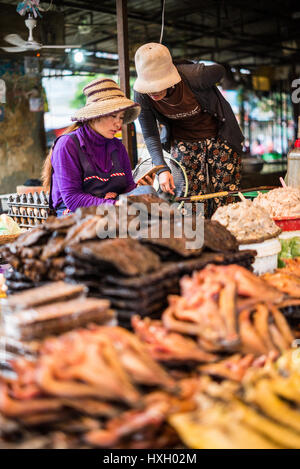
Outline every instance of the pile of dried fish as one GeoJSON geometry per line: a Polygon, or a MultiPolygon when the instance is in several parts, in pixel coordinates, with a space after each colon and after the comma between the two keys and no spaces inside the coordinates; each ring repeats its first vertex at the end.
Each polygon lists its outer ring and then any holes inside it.
{"type": "MultiPolygon", "coordinates": [[[[89,329],[79,329],[54,338],[47,339],[42,343],[36,359],[19,358],[11,363],[15,377],[0,377],[0,414],[10,421],[17,422],[20,430],[54,435],[58,432],[63,432],[76,440],[76,445],[84,445],[88,447],[153,448],[174,446],[179,439],[166,423],[166,419],[171,413],[192,410],[195,406],[193,397],[196,387],[194,378],[176,381],[158,363],[154,361],[141,341],[131,333],[122,328],[92,325],[89,329]]],[[[6,441],[14,441],[13,437],[6,441]]]]}
{"type": "Polygon", "coordinates": [[[273,273],[268,273],[263,276],[264,279],[268,284],[273,286],[285,294],[286,298],[281,305],[281,310],[288,319],[296,336],[299,337],[300,333],[299,325],[300,311],[300,258],[295,258],[293,259],[284,259],[285,267],[278,269],[273,273]]]}
{"type": "MultiPolygon", "coordinates": [[[[179,293],[179,278],[185,274],[190,274],[196,269],[200,269],[209,263],[222,264],[236,263],[249,268],[254,259],[254,251],[238,251],[236,239],[223,227],[217,222],[205,221],[204,232],[204,247],[197,249],[187,249],[184,235],[180,238],[173,237],[175,220],[171,208],[164,202],[164,210],[170,211],[171,237],[167,239],[163,238],[160,232],[158,237],[152,236],[148,226],[138,235],[139,239],[125,238],[99,239],[97,235],[101,229],[105,230],[107,221],[103,216],[96,214],[96,208],[78,209],[75,214],[59,219],[50,217],[45,224],[21,235],[15,243],[2,248],[2,256],[12,265],[13,269],[6,272],[6,283],[9,295],[17,290],[39,285],[44,282],[62,279],[75,283],[83,283],[89,288],[89,295],[104,297],[110,300],[113,308],[117,311],[124,324],[128,323],[132,314],[153,315],[161,313],[166,305],[167,295],[179,293]],[[146,229],[148,238],[143,237],[146,229]]],[[[129,202],[143,202],[146,206],[153,202],[152,198],[141,196],[129,202]]],[[[160,225],[163,211],[156,221],[160,225]]],[[[117,214],[117,236],[120,221],[117,214]]],[[[129,224],[133,215],[129,215],[126,220],[129,224]]]]}
{"type": "Polygon", "coordinates": [[[67,331],[73,328],[84,326],[91,322],[104,324],[110,322],[114,317],[114,312],[110,309],[110,305],[109,301],[104,299],[86,298],[85,297],[43,306],[35,307],[34,310],[24,310],[6,316],[4,322],[3,329],[4,335],[23,341],[25,341],[43,338],[53,334],[59,334],[67,331]]]}
{"type": "Polygon", "coordinates": [[[296,257],[294,258],[288,259],[284,259],[283,261],[285,265],[285,267],[281,268],[280,271],[286,273],[293,273],[296,275],[300,276],[300,257],[296,257]]]}
{"type": "Polygon", "coordinates": [[[196,398],[198,406],[197,410],[190,413],[180,414],[171,416],[169,420],[186,444],[191,448],[222,449],[251,449],[300,448],[300,414],[299,410],[300,396],[300,387],[299,360],[294,356],[295,352],[290,351],[284,355],[275,363],[268,361],[262,369],[250,369],[241,384],[225,381],[221,384],[211,381],[207,376],[199,379],[199,392],[196,398]]]}
{"type": "Polygon", "coordinates": [[[235,265],[224,266],[208,265],[204,270],[194,273],[192,277],[184,277],[181,281],[181,296],[175,295],[169,297],[169,306],[162,315],[161,321],[154,321],[148,318],[143,320],[138,316],[132,317],[132,325],[136,333],[146,345],[152,357],[160,362],[171,364],[207,362],[198,369],[203,373],[240,380],[248,367],[256,364],[261,365],[267,356],[274,359],[291,346],[294,336],[286,320],[278,308],[285,297],[282,293],[242,267],[235,265]],[[236,353],[233,357],[221,357],[225,353],[236,353]],[[257,362],[256,357],[265,357],[257,362]]]}
{"type": "Polygon", "coordinates": [[[86,297],[86,288],[82,285],[72,285],[59,281],[12,295],[2,301],[1,309],[2,317],[2,323],[0,329],[0,371],[11,371],[10,361],[20,356],[30,357],[35,356],[39,348],[40,340],[51,335],[57,335],[76,328],[85,326],[90,323],[105,325],[116,325],[115,312],[110,309],[110,302],[105,299],[86,297]]]}
{"type": "Polygon", "coordinates": [[[179,279],[186,274],[191,274],[194,270],[203,268],[207,263],[213,262],[222,264],[229,262],[229,259],[239,262],[244,261],[249,267],[249,252],[242,258],[240,253],[231,252],[228,256],[224,254],[204,253],[199,257],[173,262],[162,262],[153,251],[136,240],[128,239],[117,239],[98,242],[94,242],[73,246],[67,248],[68,255],[66,259],[68,265],[65,270],[67,276],[66,279],[71,282],[80,282],[87,286],[91,295],[106,298],[110,300],[113,308],[117,311],[118,317],[124,325],[128,324],[132,315],[138,313],[144,316],[150,315],[152,316],[159,315],[167,305],[167,295],[179,293],[179,279]],[[108,257],[104,249],[107,244],[107,252],[111,251],[112,256],[108,257]],[[140,251],[144,257],[144,262],[140,256],[140,251]],[[154,265],[161,267],[153,270],[154,265]]]}
{"type": "Polygon", "coordinates": [[[14,295],[11,295],[7,298],[2,300],[2,307],[9,312],[15,310],[19,310],[27,308],[31,308],[48,304],[70,300],[86,293],[86,289],[84,285],[71,285],[62,281],[58,281],[36,288],[20,292],[14,295]]]}
{"type": "MultiPolygon", "coordinates": [[[[146,346],[151,356],[157,361],[165,365],[170,369],[182,369],[200,372],[200,374],[211,375],[218,378],[223,378],[230,379],[234,381],[241,381],[250,366],[259,367],[263,366],[267,358],[267,355],[256,357],[253,353],[228,355],[207,352],[194,338],[169,330],[163,325],[162,321],[152,320],[148,318],[142,319],[138,316],[132,317],[132,325],[136,334],[146,346]]],[[[268,357],[276,358],[278,353],[272,353],[268,357]]]]}
{"type": "MultiPolygon", "coordinates": [[[[10,374],[2,373],[0,377],[0,412],[9,428],[17,428],[17,435],[9,431],[0,436],[0,447],[22,447],[35,444],[40,447],[166,448],[178,445],[180,435],[185,443],[194,447],[257,447],[297,446],[294,430],[289,430],[294,439],[287,443],[278,443],[275,437],[265,436],[264,430],[248,428],[260,421],[271,433],[268,417],[274,404],[275,408],[276,431],[287,432],[282,426],[285,417],[279,417],[272,392],[297,403],[293,387],[299,382],[293,376],[294,368],[293,362],[288,354],[275,365],[271,362],[291,347],[294,337],[284,317],[278,308],[286,298],[283,293],[238,265],[208,265],[205,269],[181,280],[181,296],[171,296],[169,305],[159,321],[134,315],[131,321],[135,334],[120,327],[94,324],[85,329],[77,329],[59,336],[47,338],[36,347],[30,341],[27,352],[19,342],[7,344],[12,352],[9,356],[10,374]],[[232,380],[217,384],[204,375],[209,375],[232,380]],[[267,393],[260,383],[266,377],[272,385],[267,393]],[[253,405],[263,408],[264,417],[257,412],[253,405]],[[263,396],[270,402],[269,414],[263,396]],[[23,357],[16,358],[18,348],[23,357]],[[176,430],[169,427],[168,418],[176,430]]],[[[94,307],[105,324],[111,319],[108,300],[81,297],[85,291],[84,286],[59,282],[41,288],[11,296],[6,301],[8,331],[13,330],[16,322],[21,325],[15,338],[28,339],[39,338],[54,332],[61,333],[70,315],[74,317],[73,328],[81,324],[77,320],[81,315],[86,322],[93,321],[94,307]],[[21,303],[26,310],[17,310],[21,303]]],[[[112,261],[101,248],[101,243],[97,244],[96,255],[107,264],[108,273],[99,269],[99,276],[126,281],[157,275],[157,263],[161,263],[159,271],[164,280],[164,262],[146,246],[139,244],[135,254],[134,248],[138,240],[107,240],[112,253],[114,241],[124,244],[120,262],[112,261]],[[145,255],[145,265],[133,264],[125,277],[127,259],[145,255]]],[[[97,264],[92,256],[93,242],[88,242],[85,250],[82,244],[77,244],[77,260],[94,270],[97,264]]],[[[281,409],[288,415],[287,404],[281,409]]],[[[129,291],[124,284],[122,294],[129,291]]],[[[196,263],[196,259],[181,262],[196,263]]]]}
{"type": "Polygon", "coordinates": [[[289,347],[292,339],[288,326],[283,316],[275,305],[281,303],[284,297],[282,293],[242,267],[236,265],[222,266],[209,265],[201,271],[195,272],[191,278],[186,277],[181,280],[181,296],[169,296],[169,306],[163,314],[162,319],[164,325],[168,329],[197,337],[200,344],[209,351],[222,350],[238,350],[245,353],[264,354],[276,350],[280,351],[289,347]]]}
{"type": "Polygon", "coordinates": [[[80,444],[77,437],[73,435],[69,435],[60,431],[51,432],[46,434],[42,434],[33,428],[21,424],[21,423],[14,419],[7,418],[0,414],[0,449],[60,449],[83,448],[84,446],[80,444]]]}
{"type": "MultiPolygon", "coordinates": [[[[275,286],[278,289],[293,298],[300,300],[300,258],[296,258],[292,259],[285,259],[284,261],[286,265],[284,268],[277,269],[274,273],[270,273],[264,274],[263,278],[271,285],[275,286]]],[[[300,306],[300,301],[298,303],[300,306]]],[[[296,302],[293,303],[296,304],[296,302]]]]}

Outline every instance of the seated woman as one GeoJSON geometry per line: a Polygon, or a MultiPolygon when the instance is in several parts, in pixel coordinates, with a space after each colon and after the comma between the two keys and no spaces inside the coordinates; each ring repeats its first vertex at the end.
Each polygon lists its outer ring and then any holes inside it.
{"type": "Polygon", "coordinates": [[[79,207],[95,206],[105,203],[114,204],[118,195],[130,192],[136,188],[132,175],[129,157],[125,148],[121,141],[114,137],[123,124],[127,124],[136,119],[140,112],[140,106],[127,98],[114,81],[107,78],[100,78],[93,81],[83,88],[83,92],[86,97],[86,105],[77,111],[72,120],[77,122],[66,130],[64,134],[56,140],[45,162],[43,173],[43,184],[45,189],[50,191],[50,208],[54,209],[59,216],[75,211],[79,207]]]}

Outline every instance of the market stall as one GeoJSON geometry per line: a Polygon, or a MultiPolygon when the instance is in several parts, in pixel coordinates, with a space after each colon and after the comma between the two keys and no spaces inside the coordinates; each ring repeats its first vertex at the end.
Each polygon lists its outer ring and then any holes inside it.
{"type": "MultiPolygon", "coordinates": [[[[186,237],[164,239],[162,235],[151,236],[151,218],[146,225],[148,237],[120,238],[118,223],[115,239],[99,239],[99,228],[105,230],[107,220],[93,208],[81,209],[64,218],[49,218],[46,222],[23,233],[12,243],[1,248],[1,255],[11,267],[5,271],[6,297],[1,300],[1,324],[0,399],[1,430],[0,443],[2,448],[112,448],[131,449],[146,448],[299,448],[298,407],[298,360],[294,345],[299,334],[300,282],[299,258],[284,260],[284,268],[278,269],[267,259],[263,260],[264,276],[250,272],[257,257],[256,247],[278,238],[281,229],[272,220],[274,207],[282,215],[288,203],[293,214],[297,213],[298,192],[287,188],[283,198],[281,189],[276,189],[252,202],[244,201],[219,208],[212,220],[204,220],[204,245],[198,249],[186,249],[186,237]]],[[[174,225],[174,209],[165,203],[156,222],[158,226],[167,215],[174,225]]],[[[136,201],[143,202],[146,211],[155,201],[152,196],[140,196],[136,201]]]]}
{"type": "Polygon", "coordinates": [[[189,0],[182,5],[173,0],[155,2],[66,0],[48,2],[3,0],[0,6],[0,121],[1,125],[0,178],[3,201],[0,219],[0,449],[171,449],[300,449],[300,362],[298,349],[300,334],[300,119],[298,123],[298,139],[292,149],[299,109],[299,8],[290,1],[283,9],[272,2],[254,2],[245,9],[236,1],[201,3],[189,0]],[[46,156],[45,131],[53,137],[46,156]],[[286,183],[278,178],[289,163],[286,183]],[[39,177],[38,186],[24,182],[39,177]]]}

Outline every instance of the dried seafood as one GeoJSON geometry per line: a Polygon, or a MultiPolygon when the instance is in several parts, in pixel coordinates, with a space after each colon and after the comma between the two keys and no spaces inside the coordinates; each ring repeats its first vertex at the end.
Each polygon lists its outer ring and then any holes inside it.
{"type": "Polygon", "coordinates": [[[229,230],[236,238],[240,244],[244,244],[257,243],[277,236],[281,233],[281,229],[276,225],[267,211],[258,205],[254,205],[249,199],[241,202],[231,204],[219,207],[211,218],[216,221],[217,221],[229,230]]]}
{"type": "MultiPolygon", "coordinates": [[[[276,305],[283,301],[284,295],[273,287],[238,265],[220,266],[210,265],[201,271],[195,272],[192,277],[184,277],[181,281],[181,296],[173,295],[169,297],[169,306],[162,315],[162,321],[164,328],[160,325],[160,337],[164,333],[166,338],[170,337],[170,343],[176,342],[176,337],[168,336],[171,332],[184,334],[197,338],[200,351],[214,352],[221,351],[239,352],[256,356],[272,354],[273,358],[290,347],[294,337],[288,324],[276,305]]],[[[149,341],[155,351],[155,340],[151,335],[151,329],[144,323],[144,340],[149,341]]],[[[136,321],[136,329],[141,335],[143,332],[142,325],[136,321]]],[[[177,358],[173,350],[170,354],[177,358]]]]}
{"type": "Polygon", "coordinates": [[[167,330],[163,325],[161,321],[146,318],[143,320],[138,316],[134,316],[132,319],[132,325],[136,334],[137,334],[141,341],[145,343],[148,350],[153,359],[163,362],[179,363],[194,362],[211,362],[217,360],[217,356],[213,354],[203,351],[193,339],[185,337],[178,333],[167,330]]]}
{"type": "Polygon", "coordinates": [[[269,284],[277,288],[277,289],[293,298],[300,298],[300,276],[291,269],[287,267],[287,268],[283,269],[279,269],[274,273],[267,273],[263,275],[264,280],[269,284]]]}
{"type": "MultiPolygon", "coordinates": [[[[108,443],[113,447],[141,448],[169,446],[178,442],[176,434],[166,423],[167,416],[174,412],[190,411],[196,407],[192,398],[197,388],[197,379],[187,379],[176,382],[158,363],[153,360],[142,342],[130,332],[118,327],[105,327],[93,325],[90,329],[80,329],[63,335],[57,338],[49,338],[42,343],[36,361],[30,361],[24,358],[13,361],[12,366],[16,374],[16,379],[0,377],[0,417],[9,417],[19,424],[18,432],[24,433],[24,445],[27,437],[24,428],[43,428],[44,435],[58,430],[74,436],[78,435],[87,446],[105,447],[108,443]],[[145,388],[156,389],[149,394],[144,395],[145,388]]],[[[3,447],[11,447],[7,442],[3,447]]]]}
{"type": "Polygon", "coordinates": [[[85,287],[82,285],[71,285],[62,281],[58,282],[50,283],[42,287],[31,289],[24,292],[9,296],[5,301],[5,307],[10,308],[21,308],[19,309],[29,308],[42,305],[70,299],[76,297],[85,292],[85,287]]]}
{"type": "Polygon", "coordinates": [[[115,318],[114,313],[110,308],[110,304],[108,300],[82,297],[82,298],[35,307],[34,309],[25,309],[21,311],[6,315],[4,322],[4,332],[7,336],[26,341],[34,339],[40,339],[48,336],[54,334],[62,333],[74,328],[86,325],[91,322],[98,324],[106,324],[115,318]]]}
{"type": "Polygon", "coordinates": [[[264,208],[268,212],[271,217],[286,217],[299,216],[300,212],[300,192],[299,188],[293,187],[282,187],[271,190],[267,193],[259,193],[258,197],[254,200],[253,204],[260,207],[264,208]]]}
{"type": "Polygon", "coordinates": [[[268,360],[262,368],[250,368],[240,384],[225,381],[220,385],[205,377],[199,379],[199,391],[196,397],[198,407],[196,411],[170,416],[169,420],[186,444],[192,448],[222,449],[233,448],[237,449],[248,448],[258,449],[279,448],[300,448],[300,417],[299,408],[300,398],[299,385],[300,381],[299,368],[299,362],[293,355],[293,351],[288,351],[275,364],[268,360]]]}

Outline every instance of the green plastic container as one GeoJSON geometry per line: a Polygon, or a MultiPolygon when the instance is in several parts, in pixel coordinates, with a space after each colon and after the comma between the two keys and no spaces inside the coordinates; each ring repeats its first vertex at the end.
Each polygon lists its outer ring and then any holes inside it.
{"type": "Polygon", "coordinates": [[[283,159],[282,158],[282,155],[278,153],[266,153],[262,154],[262,159],[266,162],[270,162],[283,159]]]}
{"type": "MultiPolygon", "coordinates": [[[[267,190],[263,190],[261,191],[254,191],[243,193],[242,193],[244,197],[248,198],[252,200],[256,198],[258,196],[259,192],[264,193],[270,192],[267,190]]],[[[235,196],[235,197],[239,197],[237,193],[235,196]]]]}

